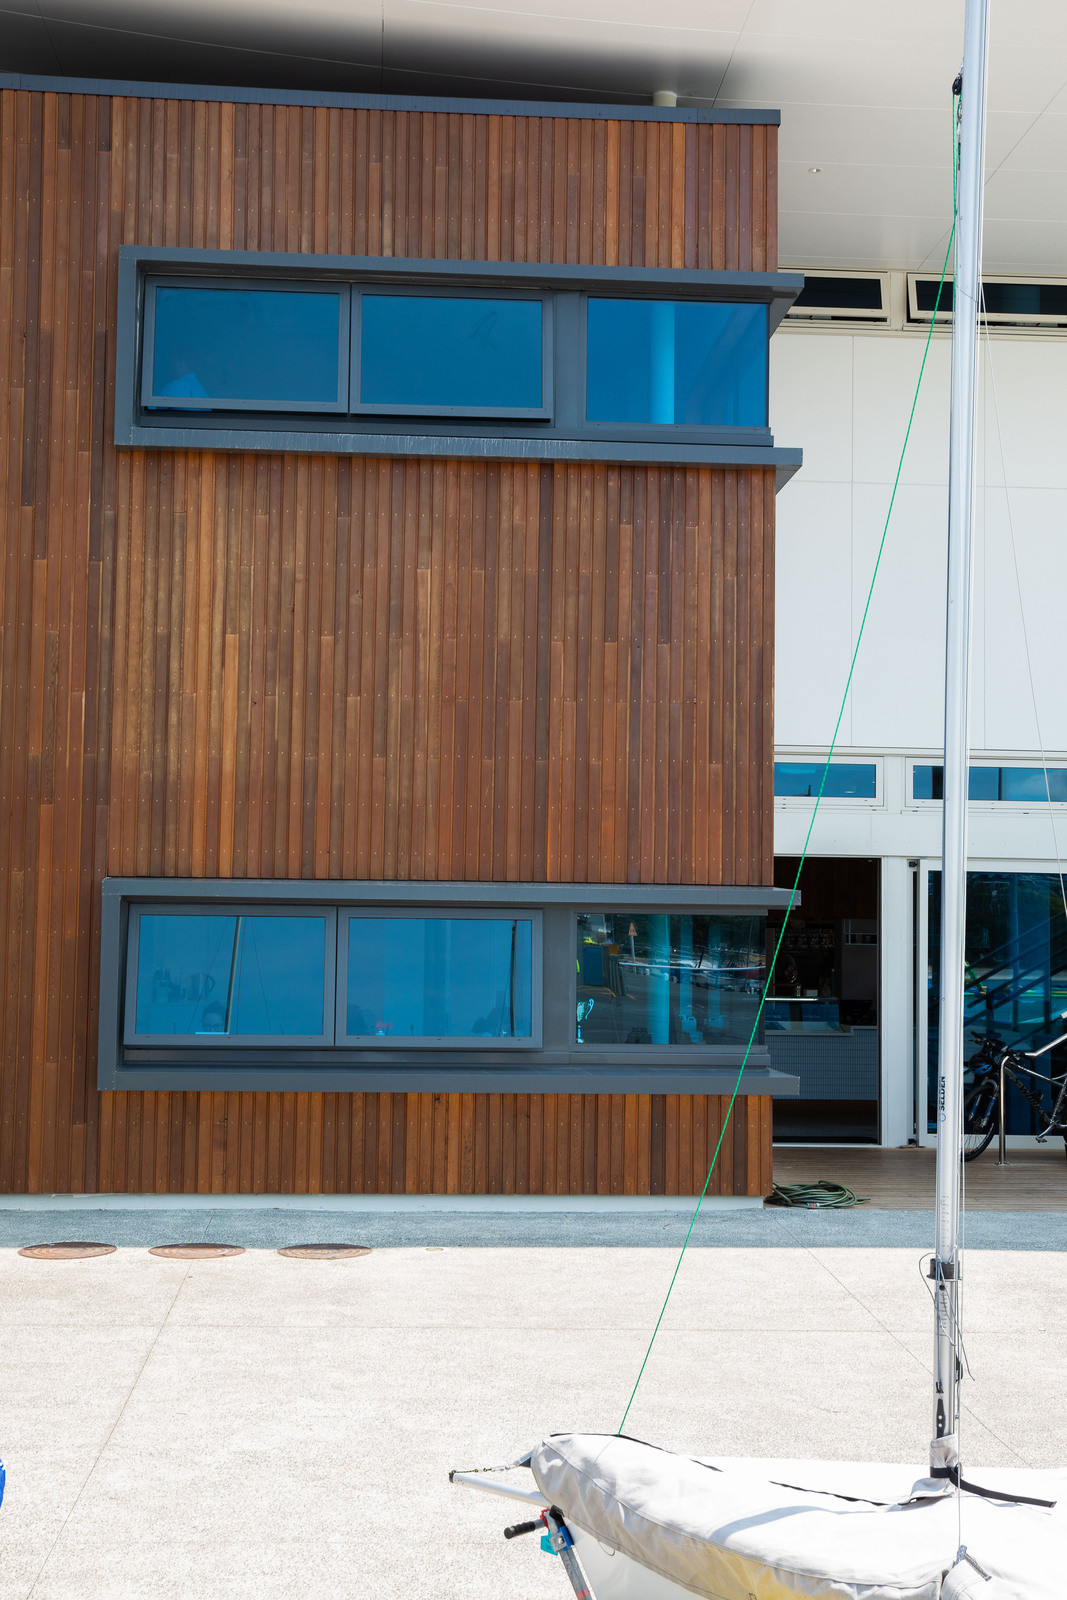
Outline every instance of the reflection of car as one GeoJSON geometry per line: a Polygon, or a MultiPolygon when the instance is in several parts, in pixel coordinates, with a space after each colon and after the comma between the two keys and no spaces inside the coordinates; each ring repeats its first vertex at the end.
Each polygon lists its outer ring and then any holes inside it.
{"type": "Polygon", "coordinates": [[[619,957],[619,966],[637,975],[654,976],[666,974],[670,982],[680,983],[684,977],[695,986],[752,992],[754,986],[758,989],[763,970],[762,965],[726,968],[702,966],[698,957],[691,962],[679,959],[660,961],[654,958],[634,959],[619,957]]]}

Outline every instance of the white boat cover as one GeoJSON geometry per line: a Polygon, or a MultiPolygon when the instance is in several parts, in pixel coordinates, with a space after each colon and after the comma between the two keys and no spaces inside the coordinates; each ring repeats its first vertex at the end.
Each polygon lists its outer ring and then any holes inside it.
{"type": "Polygon", "coordinates": [[[914,1469],[846,1463],[739,1461],[681,1456],[623,1436],[570,1434],[552,1436],[532,1452],[529,1462],[541,1494],[581,1530],[693,1594],[711,1600],[1024,1600],[1066,1600],[1067,1583],[1067,1472],[994,1471],[965,1475],[992,1489],[1061,1502],[1051,1510],[956,1492],[946,1481],[923,1478],[914,1469]]]}

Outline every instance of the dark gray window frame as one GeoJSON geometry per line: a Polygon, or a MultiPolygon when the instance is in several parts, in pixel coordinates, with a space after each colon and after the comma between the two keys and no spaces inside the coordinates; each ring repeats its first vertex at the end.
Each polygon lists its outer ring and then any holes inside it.
{"type": "Polygon", "coordinates": [[[585,422],[582,335],[584,295],[753,302],[767,305],[770,334],[803,284],[802,275],[785,273],[732,273],[685,269],[565,266],[560,264],[439,261],[122,246],[119,252],[115,433],[117,446],[286,451],[345,454],[436,455],[539,460],[581,460],[775,468],[780,487],[801,465],[801,451],[775,448],[770,428],[719,428],[653,424],[642,427],[585,422]],[[138,391],[146,278],[167,275],[348,282],[355,285],[542,294],[552,301],[551,355],[553,396],[551,418],[456,417],[437,413],[391,417],[383,412],[256,415],[175,410],[169,416],[143,408],[138,391]]]}
{"type": "Polygon", "coordinates": [[[351,1050],[382,1049],[389,1052],[419,1050],[462,1050],[469,1053],[489,1048],[495,1050],[540,1050],[543,1042],[542,912],[525,908],[432,906],[424,904],[416,907],[364,905],[339,907],[337,918],[336,1046],[351,1050]],[[418,1036],[410,1044],[402,1038],[383,1038],[368,1046],[366,1036],[348,1034],[346,1025],[348,925],[353,916],[379,918],[402,917],[406,914],[419,919],[466,919],[478,921],[507,920],[529,920],[531,925],[531,1030],[529,1035],[495,1037],[490,1041],[484,1036],[418,1036]]]}
{"type": "Polygon", "coordinates": [[[337,914],[333,906],[284,906],[256,902],[249,912],[257,917],[302,916],[310,920],[322,915],[325,919],[323,1010],[323,1031],[317,1035],[139,1035],[136,1031],[136,993],[138,974],[139,945],[133,934],[142,916],[229,915],[229,910],[203,901],[176,904],[170,900],[131,905],[127,935],[127,968],[122,1043],[130,1048],[203,1049],[203,1039],[211,1037],[208,1048],[224,1050],[262,1048],[330,1048],[335,1037],[337,1010],[336,977],[336,936],[337,914]]]}
{"type": "MultiPolygon", "coordinates": [[[[576,981],[573,953],[577,912],[608,909],[753,915],[786,907],[790,892],[774,888],[613,884],[357,883],[332,880],[105,879],[102,888],[98,1086],[102,1089],[175,1089],[351,1091],[732,1093],[744,1053],[739,1047],[578,1046],[572,1039],[576,981]],[[542,913],[542,1038],[539,1048],[518,1040],[461,1048],[325,1048],[248,1047],[131,1047],[122,1038],[130,908],[159,903],[174,905],[278,906],[417,909],[425,907],[542,913]]],[[[741,1094],[796,1094],[797,1079],[772,1070],[765,1042],[754,1046],[741,1080],[741,1094]]]]}
{"type": "MultiPolygon", "coordinates": [[[[301,412],[311,414],[347,414],[350,376],[351,326],[351,293],[348,285],[294,277],[280,278],[163,274],[146,274],[143,295],[143,329],[140,360],[140,390],[143,397],[150,388],[154,354],[155,291],[161,287],[189,288],[195,286],[213,288],[222,285],[230,289],[313,293],[336,288],[339,294],[337,401],[331,402],[302,402],[301,412]]],[[[273,401],[236,401],[210,396],[204,397],[158,396],[152,393],[140,405],[148,414],[159,408],[191,414],[204,414],[206,398],[213,412],[230,411],[245,414],[253,407],[258,412],[291,412],[288,402],[273,401]]]]}

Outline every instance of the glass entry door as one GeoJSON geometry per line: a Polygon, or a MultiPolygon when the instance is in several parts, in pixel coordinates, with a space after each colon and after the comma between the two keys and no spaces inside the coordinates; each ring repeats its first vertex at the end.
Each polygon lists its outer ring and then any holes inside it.
{"type": "MultiPolygon", "coordinates": [[[[799,1096],[776,1099],[774,1106],[775,1142],[822,1143],[878,1143],[880,1130],[880,981],[880,861],[866,858],[821,858],[807,857],[800,880],[801,903],[790,916],[784,934],[765,1011],[765,1036],[773,1067],[799,1077],[799,1096]]],[[[775,864],[775,885],[791,887],[796,875],[797,858],[778,857],[775,864]]],[[[768,960],[773,954],[782,925],[781,913],[768,916],[768,960]]]]}
{"type": "MultiPolygon", "coordinates": [[[[964,995],[965,1059],[973,1052],[977,1038],[988,1033],[1031,1050],[1065,1030],[1059,1015],[1067,1009],[1067,920],[1058,873],[976,863],[968,873],[964,995]]],[[[918,1128],[920,1143],[934,1143],[939,1034],[941,873],[939,860],[921,863],[916,934],[918,977],[917,1030],[918,1128]]],[[[1038,1113],[1009,1085],[1007,1100],[1007,1131],[1012,1136],[1032,1137],[1038,1130],[1038,1113]]],[[[1067,1070],[1067,1051],[1062,1047],[1040,1060],[1044,1072],[1067,1070]]]]}

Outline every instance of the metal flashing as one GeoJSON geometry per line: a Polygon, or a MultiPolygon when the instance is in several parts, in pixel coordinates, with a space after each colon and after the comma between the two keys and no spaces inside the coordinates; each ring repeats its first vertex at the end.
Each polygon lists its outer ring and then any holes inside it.
{"type": "Polygon", "coordinates": [[[667,444],[602,440],[514,437],[473,434],[374,434],[217,429],[134,425],[116,436],[116,444],[136,447],[279,452],[316,455],[345,454],[411,457],[450,457],[536,461],[575,461],[635,464],[774,469],[779,490],[800,470],[803,458],[801,449],[733,447],[675,443],[667,444]]]}
{"type": "MultiPolygon", "coordinates": [[[[310,1092],[537,1093],[612,1093],[732,1095],[741,1061],[714,1066],[687,1067],[674,1062],[620,1065],[617,1058],[594,1066],[584,1057],[572,1064],[546,1064],[517,1069],[512,1062],[499,1066],[425,1067],[398,1063],[381,1066],[300,1067],[260,1064],[243,1070],[228,1062],[217,1065],[123,1066],[100,1080],[99,1088],[117,1089],[310,1092]]],[[[754,1049],[741,1077],[739,1096],[798,1096],[800,1079],[765,1065],[767,1051],[754,1049]]]]}
{"type": "MultiPolygon", "coordinates": [[[[790,889],[767,886],[675,884],[377,880],[108,877],[102,881],[103,901],[140,900],[253,902],[267,900],[298,904],[374,905],[389,904],[480,906],[594,905],[606,909],[638,906],[648,910],[709,909],[740,913],[787,908],[793,895],[790,889]]],[[[792,902],[798,907],[802,901],[798,894],[792,902]]]]}
{"type": "Polygon", "coordinates": [[[0,89],[50,93],[90,94],[134,98],[309,107],[576,119],[779,126],[780,110],[657,107],[649,105],[575,101],[541,101],[506,98],[477,98],[308,91],[88,78],[0,72],[0,89]]]}

